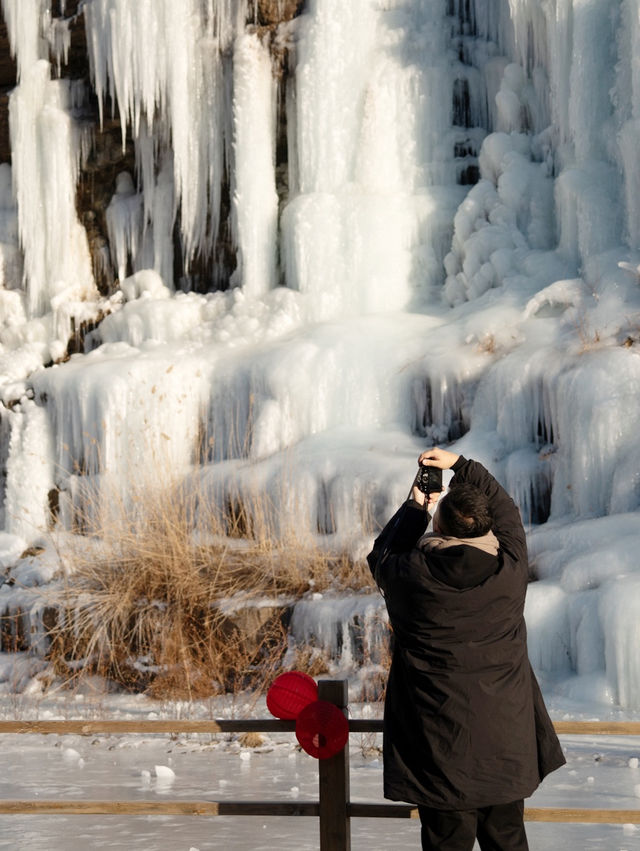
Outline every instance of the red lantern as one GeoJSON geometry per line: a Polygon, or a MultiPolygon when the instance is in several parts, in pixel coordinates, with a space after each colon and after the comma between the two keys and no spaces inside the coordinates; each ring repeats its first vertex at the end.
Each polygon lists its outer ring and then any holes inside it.
{"type": "Polygon", "coordinates": [[[296,737],[303,749],[312,756],[319,759],[325,759],[333,756],[341,751],[347,742],[349,730],[347,718],[337,706],[327,701],[318,700],[309,704],[301,711],[296,720],[296,737]]]}
{"type": "Polygon", "coordinates": [[[316,682],[307,674],[297,671],[291,671],[280,675],[274,681],[269,689],[266,699],[267,708],[276,718],[287,720],[296,719],[299,714],[307,705],[317,700],[318,690],[316,682]]]}

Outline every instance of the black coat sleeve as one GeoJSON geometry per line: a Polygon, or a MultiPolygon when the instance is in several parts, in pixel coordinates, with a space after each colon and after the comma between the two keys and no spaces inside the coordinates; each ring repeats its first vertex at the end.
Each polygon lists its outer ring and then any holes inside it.
{"type": "Polygon", "coordinates": [[[430,520],[430,514],[410,499],[403,504],[386,525],[374,543],[372,552],[366,557],[375,582],[384,591],[386,583],[385,575],[389,567],[390,557],[411,551],[418,540],[424,533],[430,520]]]}
{"type": "Polygon", "coordinates": [[[502,550],[517,561],[527,560],[526,538],[519,511],[517,507],[507,492],[487,470],[483,465],[476,461],[470,460],[461,456],[453,466],[454,476],[450,485],[465,483],[472,484],[479,488],[489,498],[493,519],[492,529],[499,541],[502,550]]]}

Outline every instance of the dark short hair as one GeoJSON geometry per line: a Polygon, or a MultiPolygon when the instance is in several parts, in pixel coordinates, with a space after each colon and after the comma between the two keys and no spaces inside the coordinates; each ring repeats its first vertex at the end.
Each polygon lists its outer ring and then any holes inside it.
{"type": "Polygon", "coordinates": [[[462,483],[457,485],[453,485],[441,500],[438,506],[438,526],[443,534],[461,538],[478,537],[486,534],[492,529],[493,519],[488,497],[478,488],[474,484],[462,483]]]}

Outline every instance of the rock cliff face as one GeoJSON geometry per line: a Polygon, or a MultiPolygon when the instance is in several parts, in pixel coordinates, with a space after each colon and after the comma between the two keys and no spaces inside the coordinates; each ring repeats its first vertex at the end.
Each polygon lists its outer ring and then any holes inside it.
{"type": "MultiPolygon", "coordinates": [[[[77,204],[78,216],[87,233],[93,264],[94,277],[101,293],[107,295],[114,289],[117,274],[108,252],[106,211],[115,191],[117,175],[124,171],[135,175],[136,169],[134,145],[128,133],[123,147],[121,123],[115,105],[113,116],[110,103],[101,128],[97,98],[92,87],[87,49],[84,15],[82,9],[78,12],[79,0],[53,0],[51,7],[52,16],[62,18],[68,27],[70,40],[67,54],[59,69],[60,78],[84,81],[88,96],[81,109],[76,109],[74,118],[83,126],[90,128],[91,150],[82,165],[77,186],[77,204]]],[[[287,49],[276,36],[279,26],[288,22],[301,13],[305,0],[259,0],[258,4],[250,4],[249,23],[272,50],[274,71],[281,87],[288,71],[287,49]]],[[[0,14],[0,163],[12,161],[9,122],[9,96],[17,81],[16,62],[11,52],[6,23],[0,14]]],[[[229,219],[230,211],[228,183],[222,187],[220,228],[216,248],[216,265],[225,269],[227,279],[235,266],[235,256],[231,241],[229,219]]],[[[207,291],[212,285],[212,257],[198,256],[191,264],[189,271],[193,290],[207,291]]],[[[279,97],[279,124],[276,144],[280,180],[286,182],[286,131],[284,97],[279,97]]],[[[180,252],[176,250],[175,276],[178,280],[184,273],[180,259],[180,252]]],[[[285,185],[279,187],[280,195],[287,194],[285,185]]],[[[218,273],[217,286],[225,286],[218,273]]]]}

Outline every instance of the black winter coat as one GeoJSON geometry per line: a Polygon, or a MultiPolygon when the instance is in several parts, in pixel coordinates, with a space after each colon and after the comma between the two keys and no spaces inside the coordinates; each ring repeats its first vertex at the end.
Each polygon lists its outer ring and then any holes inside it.
{"type": "Polygon", "coordinates": [[[545,775],[563,765],[565,760],[527,656],[526,629],[523,615],[528,566],[525,535],[517,508],[506,492],[480,463],[460,458],[454,466],[454,483],[473,483],[489,496],[494,519],[493,531],[501,545],[497,557],[465,544],[427,553],[415,545],[429,522],[429,515],[414,503],[408,502],[385,527],[368,558],[374,577],[383,592],[393,633],[394,648],[385,701],[384,724],[384,793],[387,798],[442,809],[471,809],[511,802],[530,796],[545,775]]]}

